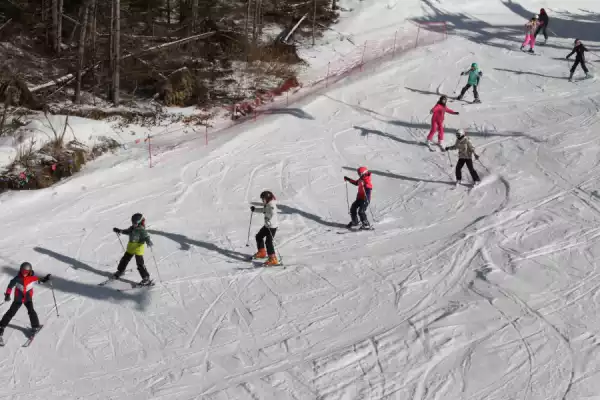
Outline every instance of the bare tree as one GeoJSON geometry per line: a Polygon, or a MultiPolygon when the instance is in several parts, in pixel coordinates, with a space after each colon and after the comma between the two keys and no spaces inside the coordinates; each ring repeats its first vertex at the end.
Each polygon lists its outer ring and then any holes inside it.
{"type": "Polygon", "coordinates": [[[194,33],[196,30],[196,26],[198,17],[199,1],[197,0],[191,0],[191,33],[194,33]]]}
{"type": "Polygon", "coordinates": [[[76,78],[75,102],[79,104],[81,103],[81,93],[82,73],[84,64],[85,48],[86,38],[86,34],[88,22],[88,16],[90,12],[90,0],[85,0],[84,4],[83,17],[81,23],[80,33],[78,47],[78,62],[76,78]]]}
{"type": "Polygon", "coordinates": [[[114,23],[113,30],[114,46],[113,44],[114,56],[113,81],[112,99],[115,106],[118,106],[120,102],[120,62],[121,58],[120,37],[120,0],[114,0],[114,23]]]}
{"type": "Polygon", "coordinates": [[[57,46],[58,42],[57,34],[58,18],[58,0],[52,0],[51,7],[51,11],[52,17],[50,33],[51,32],[50,38],[51,36],[52,49],[55,53],[59,51],[57,46]]]}
{"type": "Polygon", "coordinates": [[[58,5],[57,3],[58,9],[57,11],[58,15],[56,31],[56,38],[57,42],[56,45],[57,50],[57,54],[60,54],[62,46],[62,28],[63,14],[63,10],[64,0],[58,0],[58,5]]]}

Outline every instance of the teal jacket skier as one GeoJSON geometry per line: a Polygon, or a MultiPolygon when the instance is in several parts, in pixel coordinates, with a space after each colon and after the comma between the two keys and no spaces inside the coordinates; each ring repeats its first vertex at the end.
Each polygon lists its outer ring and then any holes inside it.
{"type": "Polygon", "coordinates": [[[481,70],[478,67],[477,63],[472,63],[471,68],[467,71],[461,73],[461,77],[468,74],[468,80],[467,85],[464,86],[460,94],[457,98],[458,100],[462,100],[462,99],[469,88],[473,87],[474,97],[474,102],[480,102],[478,90],[478,87],[480,79],[483,74],[481,70]]]}

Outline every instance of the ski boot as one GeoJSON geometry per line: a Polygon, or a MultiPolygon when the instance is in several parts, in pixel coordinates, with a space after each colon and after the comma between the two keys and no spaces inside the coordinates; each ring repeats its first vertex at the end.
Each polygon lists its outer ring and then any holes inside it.
{"type": "Polygon", "coordinates": [[[573,73],[571,73],[568,79],[569,82],[572,82],[573,80],[573,73]]]}
{"type": "Polygon", "coordinates": [[[533,47],[532,49],[531,47],[528,51],[529,53],[534,54],[535,54],[533,47]]]}
{"type": "Polygon", "coordinates": [[[124,273],[123,271],[119,271],[119,270],[115,272],[112,277],[114,278],[112,279],[119,279],[124,273]]]}
{"type": "Polygon", "coordinates": [[[456,187],[458,188],[461,184],[461,180],[456,180],[455,184],[455,188],[456,187]]]}
{"type": "Polygon", "coordinates": [[[280,265],[276,255],[272,254],[274,255],[269,255],[269,256],[268,260],[264,263],[263,262],[263,266],[267,267],[272,266],[276,266],[280,265]]]}
{"type": "Polygon", "coordinates": [[[252,257],[253,260],[258,259],[262,259],[267,258],[267,254],[266,249],[262,248],[263,249],[259,249],[252,257]]]}
{"type": "Polygon", "coordinates": [[[446,151],[444,145],[443,146],[443,141],[440,141],[439,140],[438,145],[442,152],[445,152],[446,151]]]}
{"type": "Polygon", "coordinates": [[[152,282],[150,278],[148,277],[144,277],[140,283],[139,282],[139,286],[151,286],[152,284],[152,282]]]}
{"type": "Polygon", "coordinates": [[[363,221],[359,229],[360,230],[371,230],[373,229],[369,222],[367,221],[363,221]]]}
{"type": "Polygon", "coordinates": [[[475,105],[475,103],[477,104],[481,103],[481,100],[479,98],[475,98],[473,102],[475,105]]]}
{"type": "Polygon", "coordinates": [[[354,227],[358,226],[358,223],[353,221],[346,225],[347,230],[348,229],[352,229],[354,227]]]}

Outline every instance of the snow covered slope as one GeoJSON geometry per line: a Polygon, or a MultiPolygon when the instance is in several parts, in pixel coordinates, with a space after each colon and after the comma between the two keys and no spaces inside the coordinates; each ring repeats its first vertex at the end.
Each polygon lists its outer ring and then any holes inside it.
{"type": "MultiPolygon", "coordinates": [[[[56,316],[50,288],[36,288],[35,304],[45,327],[29,348],[23,349],[28,317],[22,309],[6,331],[0,364],[0,399],[594,399],[600,394],[599,318],[600,196],[596,185],[600,174],[600,90],[596,80],[568,83],[565,57],[571,47],[570,21],[585,19],[598,25],[600,6],[587,0],[510,2],[446,0],[439,2],[424,1],[420,19],[456,21],[449,41],[417,50],[366,73],[346,79],[344,84],[269,117],[214,134],[207,148],[202,140],[157,138],[156,166],[148,169],[145,149],[132,148],[90,163],[85,172],[45,191],[8,193],[0,196],[1,285],[5,285],[23,260],[30,261],[39,275],[52,273],[60,315],[56,316]],[[461,115],[445,117],[449,143],[457,127],[465,128],[482,157],[476,167],[488,183],[470,193],[452,185],[456,153],[430,152],[421,144],[429,128],[429,111],[441,93],[453,93],[459,73],[477,61],[485,73],[480,89],[483,104],[449,103],[461,115]],[[134,212],[144,212],[156,247],[145,258],[153,278],[163,281],[154,288],[130,290],[121,282],[98,286],[115,269],[122,250],[111,227],[125,227],[134,212]],[[286,269],[254,268],[242,259],[255,250],[253,240],[245,247],[251,205],[266,188],[274,191],[280,203],[281,225],[276,238],[286,269]],[[353,176],[359,164],[371,168],[374,185],[372,215],[377,231],[349,233],[342,226],[348,222],[344,175],[353,176]],[[560,6],[571,14],[556,14],[557,37],[534,56],[518,51],[523,13],[560,6]]],[[[587,31],[586,43],[592,51],[600,46],[587,31]]],[[[252,235],[261,227],[260,219],[252,220],[252,235]]],[[[134,264],[128,279],[138,280],[134,264]]]]}

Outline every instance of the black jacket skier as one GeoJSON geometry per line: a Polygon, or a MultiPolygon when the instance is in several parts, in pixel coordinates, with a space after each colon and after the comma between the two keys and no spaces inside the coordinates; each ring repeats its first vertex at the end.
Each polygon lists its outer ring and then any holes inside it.
{"type": "Polygon", "coordinates": [[[576,53],[576,58],[574,63],[570,70],[570,75],[569,80],[571,81],[575,71],[578,65],[581,64],[581,66],[586,75],[586,79],[588,76],[588,69],[585,63],[585,52],[589,50],[585,47],[579,39],[575,39],[575,46],[571,53],[565,57],[567,60],[574,54],[576,53]]]}
{"type": "Polygon", "coordinates": [[[540,11],[539,18],[540,24],[537,29],[534,36],[537,37],[537,36],[541,31],[543,34],[546,42],[548,40],[548,36],[547,31],[549,22],[549,18],[544,8],[541,8],[540,11]]]}

